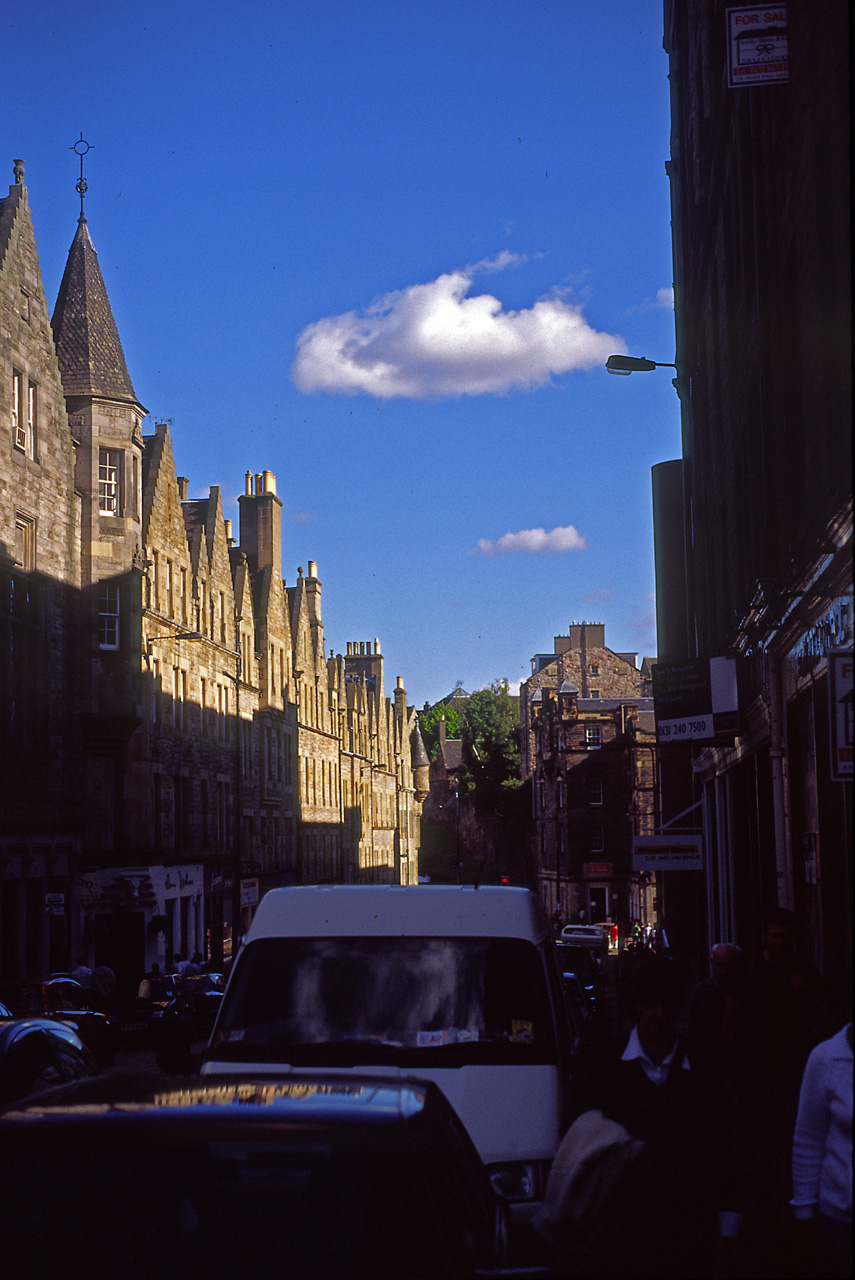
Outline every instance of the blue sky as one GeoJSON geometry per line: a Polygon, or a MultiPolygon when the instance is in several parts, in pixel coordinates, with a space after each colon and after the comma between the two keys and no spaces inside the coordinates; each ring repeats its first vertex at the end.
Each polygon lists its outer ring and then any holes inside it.
{"type": "Polygon", "coordinates": [[[274,472],[283,506],[283,570],[288,582],[312,558],[323,584],[327,648],[343,653],[348,640],[381,638],[389,686],[401,674],[411,702],[434,701],[460,681],[471,690],[503,677],[517,683],[571,621],[602,621],[611,649],[655,653],[650,467],[680,453],[678,404],[667,369],[615,379],[602,366],[612,350],[671,361],[674,349],[668,182],[668,87],[661,0],[454,0],[402,7],[387,0],[250,0],[246,3],[24,0],[7,14],[7,43],[21,74],[7,79],[2,132],[11,184],[13,158],[23,157],[48,302],[52,308],[78,216],[76,139],[88,140],[86,213],[138,397],[156,420],[170,420],[177,466],[196,497],[218,483],[234,520],[246,470],[274,472]]]}

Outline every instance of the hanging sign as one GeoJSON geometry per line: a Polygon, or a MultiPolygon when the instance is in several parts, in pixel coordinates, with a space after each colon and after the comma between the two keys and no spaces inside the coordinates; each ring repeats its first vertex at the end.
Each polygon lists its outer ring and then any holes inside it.
{"type": "Polygon", "coordinates": [[[669,743],[693,741],[713,741],[723,738],[733,738],[739,730],[736,660],[732,658],[716,657],[669,663],[657,662],[652,670],[654,710],[658,743],[669,743]]]}
{"type": "Polygon", "coordinates": [[[635,836],[632,841],[632,866],[634,871],[689,870],[701,870],[703,866],[702,839],[700,835],[661,835],[657,836],[635,836]]]}

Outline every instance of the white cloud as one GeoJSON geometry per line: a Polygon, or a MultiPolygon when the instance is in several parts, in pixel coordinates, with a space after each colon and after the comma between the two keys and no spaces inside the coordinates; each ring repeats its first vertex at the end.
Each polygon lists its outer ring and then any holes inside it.
{"type": "Polygon", "coordinates": [[[514,533],[508,532],[496,541],[485,539],[479,539],[477,550],[479,554],[491,556],[496,554],[525,553],[546,553],[582,550],[587,546],[585,537],[581,536],[573,525],[555,528],[548,532],[541,528],[524,530],[514,533]]]}
{"type": "Polygon", "coordinates": [[[657,291],[655,305],[659,308],[664,309],[673,310],[674,306],[674,290],[672,285],[668,287],[661,288],[657,291]]]}
{"type": "Polygon", "coordinates": [[[361,313],[354,311],[317,320],[300,334],[291,377],[302,392],[364,393],[383,399],[398,397],[421,399],[466,395],[501,394],[514,389],[532,389],[546,384],[553,375],[600,367],[610,353],[627,350],[621,337],[596,332],[583,316],[581,307],[565,300],[558,292],[536,301],[530,308],[505,312],[500,301],[490,294],[468,296],[475,274],[496,271],[525,260],[505,250],[496,257],[383,296],[361,313]]]}
{"type": "Polygon", "coordinates": [[[583,602],[590,603],[605,601],[611,600],[613,594],[612,589],[605,587],[592,592],[582,598],[583,602]]]}

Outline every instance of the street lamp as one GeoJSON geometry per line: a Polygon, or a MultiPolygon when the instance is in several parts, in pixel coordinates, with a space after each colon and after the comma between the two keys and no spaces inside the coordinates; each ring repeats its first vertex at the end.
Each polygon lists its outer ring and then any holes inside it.
{"type": "Polygon", "coordinates": [[[658,367],[678,368],[677,364],[655,362],[643,357],[636,357],[624,355],[614,354],[608,358],[605,367],[609,373],[624,376],[628,376],[635,371],[650,371],[658,367]]]}

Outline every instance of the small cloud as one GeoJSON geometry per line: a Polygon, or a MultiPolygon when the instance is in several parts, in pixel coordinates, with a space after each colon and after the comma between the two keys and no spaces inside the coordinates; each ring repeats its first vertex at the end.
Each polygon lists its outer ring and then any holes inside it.
{"type": "Polygon", "coordinates": [[[580,535],[573,525],[561,527],[557,527],[548,532],[541,528],[524,530],[514,533],[508,532],[496,541],[485,539],[479,539],[477,553],[488,556],[508,554],[520,552],[535,554],[583,550],[586,546],[586,539],[580,535]]]}
{"type": "Polygon", "coordinates": [[[315,519],[314,513],[290,507],[286,502],[285,507],[286,517],[289,521],[297,523],[309,523],[315,519]]]}
{"type": "Polygon", "coordinates": [[[626,313],[627,316],[645,313],[654,310],[674,310],[674,291],[673,286],[659,288],[654,298],[646,297],[639,305],[629,308],[626,313]]]}
{"type": "Polygon", "coordinates": [[[608,588],[603,588],[590,593],[582,598],[584,603],[592,603],[611,600],[614,592],[608,588]]]}
{"type": "Polygon", "coordinates": [[[546,385],[554,375],[600,367],[610,353],[627,350],[621,337],[597,332],[582,315],[582,306],[567,300],[558,289],[522,310],[504,310],[500,301],[490,294],[469,296],[475,274],[498,271],[526,260],[505,250],[495,257],[383,296],[359,314],[356,310],[316,320],[300,333],[291,376],[301,392],[362,393],[385,399],[397,397],[424,399],[468,395],[503,394],[515,389],[530,390],[546,385]]]}
{"type": "Polygon", "coordinates": [[[465,269],[465,273],[471,276],[478,274],[490,274],[505,270],[510,267],[525,264],[528,260],[526,255],[519,255],[509,250],[502,250],[496,257],[483,259],[465,269]]]}

